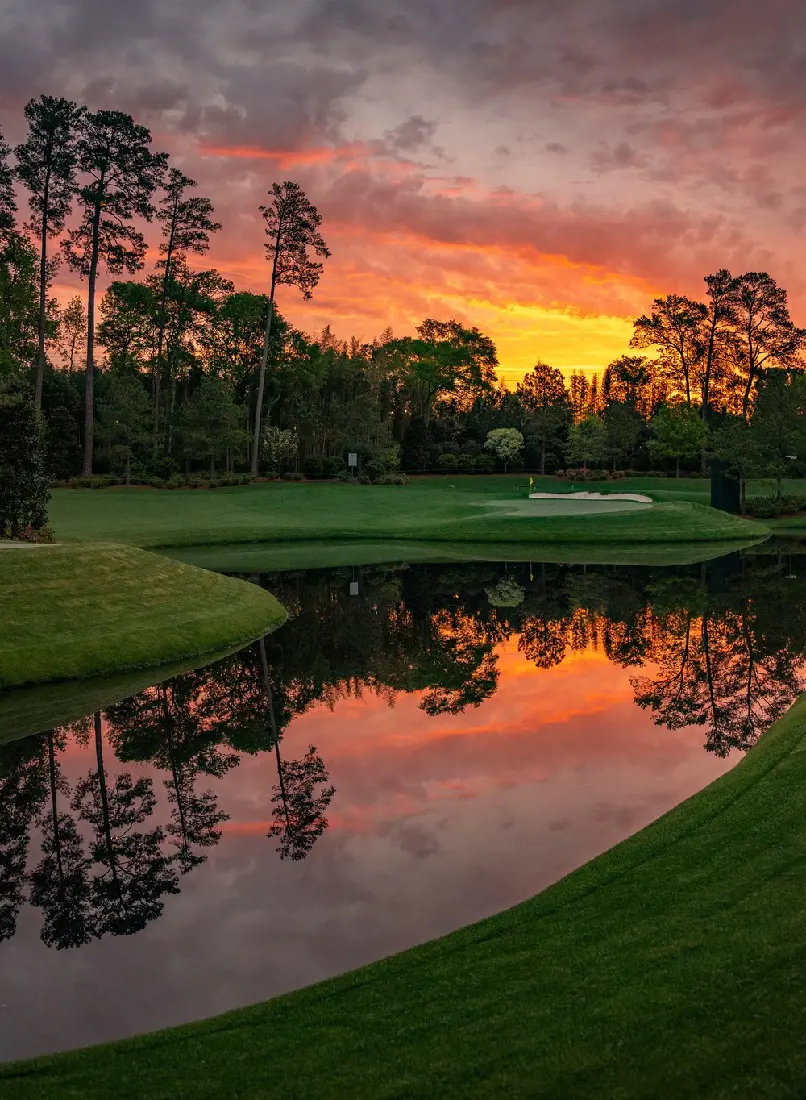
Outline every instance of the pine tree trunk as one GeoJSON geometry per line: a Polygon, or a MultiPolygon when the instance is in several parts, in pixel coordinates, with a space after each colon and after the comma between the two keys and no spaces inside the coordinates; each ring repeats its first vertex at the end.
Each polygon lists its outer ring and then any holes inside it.
{"type": "Polygon", "coordinates": [[[36,410],[41,409],[45,363],[45,333],[47,282],[47,215],[49,204],[49,170],[45,182],[43,194],[42,224],[40,242],[39,312],[38,321],[38,350],[35,385],[35,393],[34,402],[36,410]]]}
{"type": "Polygon", "coordinates": [[[545,468],[546,446],[546,439],[544,435],[541,439],[541,455],[540,472],[541,476],[545,476],[545,468]]]}
{"type": "Polygon", "coordinates": [[[162,364],[166,322],[167,295],[171,264],[174,247],[174,225],[172,224],[171,233],[166,256],[166,264],[162,284],[160,306],[157,351],[154,369],[154,388],[153,456],[156,460],[158,455],[159,443],[159,427],[161,384],[162,364]]]}
{"type": "Polygon", "coordinates": [[[92,475],[93,467],[94,419],[94,341],[95,293],[97,274],[99,247],[99,229],[101,209],[98,204],[93,221],[91,255],[88,286],[88,313],[85,391],[85,428],[83,472],[86,477],[92,475]]]}
{"type": "Polygon", "coordinates": [[[680,456],[676,456],[676,478],[678,478],[679,480],[680,474],[680,456]]]}
{"type": "Polygon", "coordinates": [[[268,312],[260,367],[258,388],[255,411],[255,419],[251,463],[251,474],[257,477],[260,451],[261,423],[262,409],[265,387],[265,379],[268,359],[269,347],[274,308],[274,297],[275,287],[273,278],[271,294],[268,306],[268,312]]]}

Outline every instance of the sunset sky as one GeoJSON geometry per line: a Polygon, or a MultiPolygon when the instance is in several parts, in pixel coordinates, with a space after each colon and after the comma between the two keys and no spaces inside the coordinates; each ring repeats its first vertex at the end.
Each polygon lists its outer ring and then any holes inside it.
{"type": "Polygon", "coordinates": [[[794,0],[539,0],[144,0],[126,4],[87,0],[5,0],[0,9],[0,123],[12,144],[23,137],[22,107],[32,95],[63,94],[91,106],[129,110],[214,202],[223,227],[209,260],[244,288],[263,290],[266,278],[258,206],[272,180],[297,179],[323,214],[323,233],[333,254],[312,302],[285,288],[278,307],[308,333],[330,322],[338,336],[369,339],[389,325],[402,336],[427,315],[476,324],[496,339],[504,380],[511,384],[539,357],[564,369],[599,368],[627,349],[631,319],[661,293],[701,294],[703,276],[714,269],[767,270],[790,291],[794,321],[806,325],[804,132],[806,49],[794,0]]]}

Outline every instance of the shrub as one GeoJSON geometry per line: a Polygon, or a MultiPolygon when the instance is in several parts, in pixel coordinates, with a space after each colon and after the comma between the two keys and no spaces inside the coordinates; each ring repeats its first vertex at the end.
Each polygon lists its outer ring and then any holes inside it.
{"type": "Polygon", "coordinates": [[[322,475],[325,477],[340,477],[343,472],[348,473],[342,458],[338,457],[328,457],[323,460],[322,469],[322,475]]]}
{"type": "MultiPolygon", "coordinates": [[[[165,482],[179,478],[181,474],[179,465],[173,457],[167,456],[162,456],[148,462],[144,472],[151,478],[155,478],[160,479],[165,482]]],[[[133,475],[135,471],[135,467],[133,463],[132,469],[133,475]]]]}
{"type": "Polygon", "coordinates": [[[747,514],[756,518],[773,518],[777,516],[794,514],[806,510],[806,497],[797,495],[788,495],[778,498],[771,496],[754,497],[747,500],[746,505],[747,514]]]}
{"type": "Polygon", "coordinates": [[[362,472],[371,482],[375,483],[388,472],[385,464],[381,458],[374,458],[369,460],[364,464],[362,472]]]}
{"type": "Polygon", "coordinates": [[[302,472],[292,471],[287,471],[282,474],[282,479],[286,481],[300,482],[305,480],[304,474],[302,472]]]}
{"type": "Polygon", "coordinates": [[[442,470],[448,472],[455,472],[458,468],[459,455],[451,453],[442,453],[437,458],[437,466],[442,470]]]}
{"type": "Polygon", "coordinates": [[[591,469],[585,470],[581,468],[570,468],[563,471],[558,471],[556,476],[565,480],[585,482],[590,481],[607,481],[611,480],[611,472],[601,469],[591,469]]]}
{"type": "Polygon", "coordinates": [[[90,475],[86,476],[82,475],[77,477],[71,478],[68,483],[70,488],[102,489],[111,486],[116,486],[121,484],[121,479],[111,475],[90,475]]]}
{"type": "Polygon", "coordinates": [[[377,479],[376,485],[408,485],[408,477],[403,473],[387,472],[377,479]]]}
{"type": "Polygon", "coordinates": [[[20,541],[35,543],[52,543],[56,540],[53,531],[49,526],[34,527],[28,524],[14,536],[20,541]]]}
{"type": "Polygon", "coordinates": [[[324,459],[320,456],[312,456],[305,459],[302,465],[304,475],[309,477],[320,478],[324,475],[324,459]]]}
{"type": "Polygon", "coordinates": [[[475,460],[476,467],[479,472],[490,473],[494,471],[496,463],[496,459],[495,456],[489,453],[482,453],[477,456],[475,460]]]}

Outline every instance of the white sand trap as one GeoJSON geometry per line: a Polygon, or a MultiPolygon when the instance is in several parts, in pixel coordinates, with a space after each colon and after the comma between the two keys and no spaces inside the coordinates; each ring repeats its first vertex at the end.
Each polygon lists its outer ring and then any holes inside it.
{"type": "Polygon", "coordinates": [[[567,494],[538,493],[529,493],[529,499],[548,499],[565,501],[570,499],[583,500],[624,501],[651,504],[653,499],[645,495],[632,493],[620,493],[604,494],[596,492],[581,491],[567,494]]]}
{"type": "Polygon", "coordinates": [[[536,493],[527,498],[490,502],[485,506],[501,514],[536,518],[565,516],[592,517],[599,515],[648,509],[652,503],[652,499],[636,494],[602,494],[586,493],[552,494],[536,493]]]}

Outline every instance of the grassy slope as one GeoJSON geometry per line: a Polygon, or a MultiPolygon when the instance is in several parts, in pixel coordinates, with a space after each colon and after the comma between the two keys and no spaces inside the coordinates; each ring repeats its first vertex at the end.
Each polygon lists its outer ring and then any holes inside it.
{"type": "Polygon", "coordinates": [[[440,543],[398,541],[376,542],[351,542],[306,540],[299,542],[221,544],[173,549],[165,552],[178,560],[225,573],[258,573],[279,571],[399,563],[494,561],[524,562],[533,554],[541,562],[577,563],[591,565],[681,565],[701,563],[751,546],[764,545],[755,541],[746,543],[736,541],[675,543],[559,543],[541,546],[536,550],[522,543],[474,543],[470,542],[440,543]]]}
{"type": "MultiPolygon", "coordinates": [[[[523,478],[416,478],[410,485],[390,487],[356,486],[320,483],[300,484],[271,483],[244,488],[205,491],[103,490],[63,490],[55,492],[50,518],[60,541],[117,541],[145,547],[175,547],[212,544],[311,539],[323,540],[386,539],[488,543],[514,541],[536,545],[583,542],[589,543],[747,540],[766,534],[766,528],[683,499],[700,491],[661,479],[639,479],[611,484],[609,488],[644,488],[652,481],[652,492],[669,499],[644,512],[582,517],[535,518],[503,515],[489,503],[524,495],[529,488],[523,478]]],[[[539,485],[568,488],[568,484],[538,478],[539,485]]]]}
{"type": "Polygon", "coordinates": [[[193,656],[248,641],[282,623],[285,613],[275,599],[259,588],[126,546],[91,546],[6,550],[0,553],[0,585],[2,613],[0,631],[0,687],[112,673],[193,656]]]}
{"type": "Polygon", "coordinates": [[[802,916],[806,877],[806,826],[802,796],[806,772],[806,704],[804,697],[735,769],[658,821],[521,906],[461,931],[328,982],[205,1022],[89,1050],[0,1067],[0,1090],[5,1100],[81,1100],[234,1096],[239,1098],[411,1100],[442,1097],[648,1098],[745,1097],[757,1100],[800,1096],[806,1068],[806,944],[802,916]]]}

